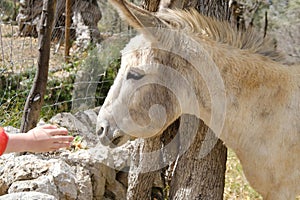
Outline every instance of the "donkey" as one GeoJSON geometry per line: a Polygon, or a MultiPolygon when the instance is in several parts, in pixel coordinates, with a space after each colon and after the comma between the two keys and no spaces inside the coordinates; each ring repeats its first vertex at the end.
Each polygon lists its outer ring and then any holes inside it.
{"type": "Polygon", "coordinates": [[[149,137],[160,134],[173,122],[183,114],[194,115],[205,122],[224,143],[236,153],[243,167],[244,173],[252,187],[262,195],[264,199],[273,200],[295,199],[300,192],[300,70],[300,66],[288,66],[284,64],[281,54],[273,50],[270,40],[265,40],[250,29],[243,34],[232,28],[228,23],[219,21],[203,16],[194,10],[184,11],[164,9],[156,13],[150,13],[126,1],[118,0],[109,1],[116,7],[123,18],[141,34],[132,39],[122,52],[121,67],[104,103],[99,113],[97,121],[97,131],[100,135],[101,141],[119,141],[129,136],[138,137],[149,137]]]}

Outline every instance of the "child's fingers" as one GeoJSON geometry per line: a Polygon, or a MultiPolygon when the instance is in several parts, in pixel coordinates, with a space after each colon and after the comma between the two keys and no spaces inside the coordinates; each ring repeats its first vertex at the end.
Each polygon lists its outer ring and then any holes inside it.
{"type": "Polygon", "coordinates": [[[70,136],[54,136],[54,142],[58,143],[63,142],[69,142],[73,141],[74,137],[70,136]]]}
{"type": "Polygon", "coordinates": [[[68,134],[68,130],[65,128],[58,128],[54,130],[51,130],[50,135],[55,136],[63,135],[67,135],[68,134]]]}
{"type": "Polygon", "coordinates": [[[51,146],[51,150],[56,150],[62,148],[66,148],[70,146],[70,143],[68,142],[66,143],[53,143],[52,148],[51,146]]]}
{"type": "Polygon", "coordinates": [[[59,128],[55,125],[47,124],[40,126],[40,128],[47,129],[55,129],[59,128]]]}

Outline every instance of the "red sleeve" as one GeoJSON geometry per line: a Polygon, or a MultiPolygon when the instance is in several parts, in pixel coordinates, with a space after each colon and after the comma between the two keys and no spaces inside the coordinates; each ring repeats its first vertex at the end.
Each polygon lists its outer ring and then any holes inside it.
{"type": "Polygon", "coordinates": [[[0,127],[0,156],[3,154],[6,148],[8,140],[8,135],[7,135],[2,127],[0,127]]]}

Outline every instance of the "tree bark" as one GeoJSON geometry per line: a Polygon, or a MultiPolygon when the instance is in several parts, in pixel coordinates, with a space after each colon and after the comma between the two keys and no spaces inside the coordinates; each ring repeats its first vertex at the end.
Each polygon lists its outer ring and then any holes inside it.
{"type": "MultiPolygon", "coordinates": [[[[223,199],[223,195],[225,180],[225,174],[227,154],[227,150],[222,141],[218,140],[211,130],[201,121],[192,116],[185,115],[180,118],[180,124],[187,125],[181,129],[187,131],[180,135],[180,144],[185,145],[190,142],[192,143],[189,149],[178,159],[177,163],[173,164],[170,168],[172,174],[171,179],[169,195],[169,199],[190,199],[213,200],[223,199]],[[196,135],[193,141],[183,141],[187,138],[191,138],[186,135],[190,134],[189,128],[195,126],[198,122],[200,126],[196,135]],[[203,154],[203,150],[207,145],[214,145],[211,151],[203,154]]],[[[230,10],[228,6],[228,1],[220,0],[186,0],[182,1],[176,0],[163,0],[158,3],[158,1],[143,0],[143,7],[151,11],[156,11],[160,8],[184,8],[193,7],[203,14],[217,18],[221,20],[230,20],[230,10]]],[[[150,193],[152,186],[153,178],[157,172],[149,172],[142,175],[136,171],[130,174],[128,195],[127,199],[150,199],[150,193]]],[[[165,131],[161,139],[166,145],[170,140],[168,137],[172,138],[178,131],[178,124],[174,123],[165,131]]],[[[154,146],[157,148],[161,145],[157,138],[153,140],[149,139],[143,141],[143,147],[146,147],[141,151],[152,151],[154,146]]],[[[147,165],[147,161],[143,162],[139,162],[139,166],[147,165]]],[[[176,154],[177,152],[171,152],[176,154]]]]}
{"type": "MultiPolygon", "coordinates": [[[[140,139],[136,142],[134,151],[132,154],[132,164],[128,176],[128,181],[127,200],[155,199],[153,197],[158,200],[166,199],[164,197],[168,196],[164,191],[166,184],[164,180],[161,184],[164,188],[160,188],[160,191],[154,190],[156,185],[154,184],[155,178],[163,176],[162,179],[165,179],[165,169],[160,170],[146,169],[150,166],[154,167],[153,163],[157,163],[158,169],[162,166],[161,163],[162,158],[170,157],[175,158],[178,153],[176,148],[172,148],[173,152],[161,152],[165,155],[160,155],[156,157],[147,158],[143,157],[145,153],[154,151],[162,148],[162,145],[167,144],[172,140],[178,131],[179,127],[179,120],[177,120],[167,128],[164,132],[162,136],[158,136],[153,138],[145,139],[140,139]]],[[[174,141],[177,148],[178,146],[174,141]]]]}
{"type": "MultiPolygon", "coordinates": [[[[98,23],[102,16],[102,15],[98,6],[97,0],[70,0],[71,4],[69,9],[73,11],[68,15],[71,20],[70,38],[73,42],[75,40],[77,46],[84,48],[91,42],[99,42],[103,39],[98,28],[98,23]]],[[[16,19],[19,27],[19,36],[26,36],[37,37],[38,25],[41,17],[42,9],[42,1],[32,0],[25,0],[20,2],[20,7],[18,15],[16,19]]],[[[57,0],[56,9],[56,14],[54,20],[54,27],[52,34],[52,41],[58,41],[58,47],[62,44],[65,37],[65,28],[61,28],[65,27],[66,7],[66,0],[57,0]]]]}
{"type": "Polygon", "coordinates": [[[43,0],[43,9],[39,29],[39,39],[38,48],[39,52],[38,61],[38,66],[34,81],[33,86],[27,99],[25,106],[24,113],[22,119],[21,128],[21,132],[26,132],[36,126],[39,119],[41,108],[44,101],[44,97],[46,90],[48,75],[49,63],[50,53],[50,49],[51,37],[54,19],[55,13],[56,0],[43,0]]]}
{"type": "Polygon", "coordinates": [[[175,168],[174,175],[171,180],[170,189],[170,195],[169,199],[174,199],[179,200],[186,199],[209,200],[213,199],[216,200],[223,199],[224,185],[227,155],[227,151],[222,141],[218,140],[214,134],[204,123],[193,116],[187,115],[181,116],[181,124],[185,124],[186,127],[181,128],[184,132],[179,135],[186,137],[181,139],[180,137],[181,143],[186,144],[185,138],[186,138],[191,139],[189,127],[193,126],[195,123],[199,123],[198,131],[190,147],[179,159],[175,168]],[[214,147],[210,149],[213,145],[214,147]]]}
{"type": "Polygon", "coordinates": [[[196,6],[197,0],[161,0],[160,4],[160,8],[172,8],[170,9],[178,8],[182,9],[187,8],[191,8],[191,7],[195,8],[196,6]]]}
{"type": "Polygon", "coordinates": [[[136,142],[134,151],[132,157],[132,162],[128,176],[127,200],[132,200],[151,199],[152,189],[155,178],[160,171],[152,171],[151,169],[147,169],[148,166],[152,166],[152,163],[156,163],[159,165],[160,161],[160,157],[153,157],[150,159],[146,159],[144,156],[145,153],[152,152],[160,148],[161,144],[159,136],[154,138],[148,139],[138,139],[136,142]]]}
{"type": "MultiPolygon", "coordinates": [[[[227,155],[227,149],[221,140],[218,140],[211,130],[200,120],[200,125],[196,136],[193,143],[187,152],[186,152],[179,158],[170,187],[170,199],[194,199],[209,200],[213,199],[216,200],[223,199],[223,195],[225,182],[225,175],[227,155]],[[217,141],[215,145],[209,153],[205,157],[199,156],[202,148],[203,151],[205,143],[204,144],[205,138],[210,138],[212,142],[217,141]]],[[[221,20],[230,20],[230,11],[228,1],[220,0],[199,0],[195,2],[193,0],[189,2],[185,1],[183,6],[194,5],[199,12],[205,15],[214,17],[221,20]]],[[[188,120],[188,123],[193,122],[193,116],[185,116],[185,119],[180,120],[188,120]]]]}
{"type": "Polygon", "coordinates": [[[156,12],[158,10],[160,2],[160,0],[143,0],[142,3],[141,2],[143,8],[147,10],[152,12],[156,12]]]}
{"type": "MultiPolygon", "coordinates": [[[[154,179],[162,172],[159,170],[151,171],[144,173],[145,169],[142,168],[148,166],[153,162],[160,162],[161,157],[155,158],[150,159],[152,160],[146,160],[143,157],[143,153],[148,152],[152,152],[160,148],[162,144],[160,137],[154,137],[156,138],[144,139],[140,139],[135,145],[135,150],[132,155],[133,161],[128,176],[127,200],[139,200],[144,199],[142,200],[152,199],[152,190],[154,179]]],[[[160,0],[142,0],[142,7],[147,10],[154,12],[158,10],[159,6],[160,0]]],[[[174,122],[164,133],[174,133],[173,128],[177,129],[174,122]]]]}
{"type": "Polygon", "coordinates": [[[71,4],[71,0],[66,0],[65,13],[65,55],[64,53],[65,58],[65,62],[68,63],[69,61],[70,52],[71,44],[70,34],[71,20],[71,11],[72,7],[71,4]]]}
{"type": "Polygon", "coordinates": [[[208,16],[213,17],[220,20],[225,20],[229,21],[231,16],[231,12],[229,6],[229,1],[223,0],[198,0],[195,7],[199,12],[203,14],[208,16]]]}

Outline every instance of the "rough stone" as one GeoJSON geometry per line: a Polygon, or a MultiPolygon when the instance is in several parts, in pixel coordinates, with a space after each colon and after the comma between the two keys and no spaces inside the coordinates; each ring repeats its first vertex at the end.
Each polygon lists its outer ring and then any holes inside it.
{"type": "Polygon", "coordinates": [[[60,195],[59,195],[61,200],[72,200],[77,198],[77,190],[75,178],[75,173],[70,166],[63,161],[59,160],[51,160],[51,164],[52,162],[54,164],[49,168],[49,172],[53,177],[54,181],[57,186],[60,195]]]}
{"type": "Polygon", "coordinates": [[[0,200],[60,200],[54,197],[54,196],[38,192],[21,192],[19,193],[14,193],[1,196],[0,195],[0,200]]]}
{"type": "Polygon", "coordinates": [[[57,124],[60,126],[67,128],[70,133],[75,136],[78,135],[82,136],[85,141],[87,142],[90,147],[94,146],[98,143],[98,139],[96,135],[95,134],[95,124],[89,125],[91,124],[84,124],[87,123],[85,119],[80,119],[84,121],[81,121],[72,114],[70,113],[60,113],[50,119],[50,123],[57,124]]]}
{"type": "Polygon", "coordinates": [[[52,176],[48,176],[42,175],[36,179],[20,181],[15,181],[17,182],[12,183],[8,191],[9,195],[11,193],[17,193],[33,191],[42,193],[54,196],[57,199],[59,199],[59,197],[56,185],[55,184],[52,176]]]}
{"type": "Polygon", "coordinates": [[[0,167],[1,165],[0,172],[0,195],[6,194],[11,184],[17,181],[30,180],[35,179],[44,174],[49,170],[49,164],[47,164],[47,161],[38,159],[37,157],[33,155],[15,156],[12,154],[8,158],[4,157],[0,157],[0,167]]]}
{"type": "MultiPolygon", "coordinates": [[[[130,142],[119,148],[110,149],[99,144],[95,135],[95,130],[98,108],[93,110],[82,111],[75,114],[67,113],[61,113],[52,118],[49,122],[65,127],[73,134],[83,136],[84,140],[88,141],[88,149],[81,149],[74,152],[67,149],[62,149],[58,151],[40,154],[6,154],[0,157],[0,194],[2,199],[34,199],[85,200],[95,200],[126,199],[126,172],[124,172],[125,176],[121,176],[119,171],[127,168],[130,162],[130,153],[132,146],[130,142]]],[[[11,134],[19,131],[9,127],[5,130],[11,130],[11,134]]]]}

